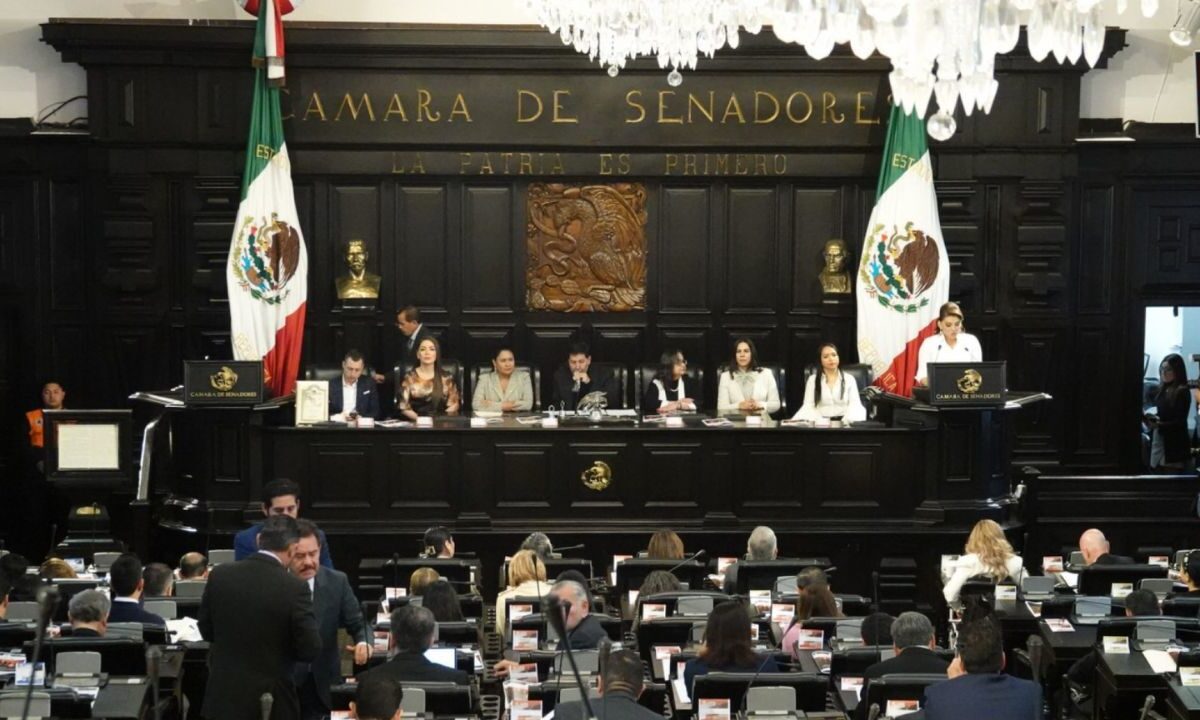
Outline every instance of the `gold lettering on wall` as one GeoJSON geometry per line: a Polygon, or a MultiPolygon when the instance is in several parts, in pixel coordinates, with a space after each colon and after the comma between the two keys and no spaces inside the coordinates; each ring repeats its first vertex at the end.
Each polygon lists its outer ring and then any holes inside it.
{"type": "Polygon", "coordinates": [[[754,110],[755,124],[769,124],[775,121],[779,117],[781,110],[779,101],[774,95],[768,92],[759,91],[755,91],[754,96],[754,110]],[[762,103],[764,99],[769,101],[773,108],[769,117],[763,118],[761,113],[762,103]]]}
{"type": "Polygon", "coordinates": [[[864,97],[873,97],[873,93],[868,91],[861,91],[856,94],[856,115],[855,124],[866,125],[880,124],[881,120],[878,116],[868,118],[863,116],[867,109],[863,103],[864,97]]]}
{"type": "Polygon", "coordinates": [[[557,123],[574,124],[578,123],[578,118],[569,116],[565,114],[561,101],[562,98],[570,96],[570,91],[564,90],[555,90],[553,94],[553,123],[557,123]]]}
{"type": "Polygon", "coordinates": [[[641,98],[642,92],[638,90],[631,90],[626,93],[625,100],[627,105],[638,112],[637,116],[633,118],[627,116],[624,123],[631,124],[642,123],[646,117],[646,112],[645,108],[638,100],[641,98]]]}
{"type": "Polygon", "coordinates": [[[795,124],[804,124],[810,119],[814,111],[814,106],[811,97],[806,93],[802,91],[797,91],[788,96],[786,103],[786,113],[790,121],[795,124]],[[805,104],[805,112],[802,117],[797,117],[793,109],[793,104],[798,98],[802,98],[805,104]]]}
{"type": "Polygon", "coordinates": [[[465,99],[462,93],[457,93],[447,122],[453,122],[456,115],[461,115],[469,124],[472,120],[465,99]]]}
{"type": "Polygon", "coordinates": [[[745,124],[746,120],[735,93],[731,93],[721,120],[722,125],[726,123],[731,115],[736,116],[738,124],[745,124]]]}
{"type": "Polygon", "coordinates": [[[409,153],[392,152],[392,174],[426,174],[422,153],[418,152],[409,157],[409,153]]]}
{"type": "Polygon", "coordinates": [[[528,90],[520,89],[517,93],[517,123],[531,123],[536,121],[542,115],[544,108],[541,98],[535,93],[528,90]],[[525,103],[527,98],[532,100],[536,105],[536,110],[529,115],[525,110],[525,103]]]}
{"type": "Polygon", "coordinates": [[[460,152],[459,157],[459,175],[565,175],[564,162],[560,153],[533,153],[523,152],[519,153],[507,152],[496,153],[482,152],[460,152]]]}
{"type": "Polygon", "coordinates": [[[436,122],[440,120],[440,113],[432,110],[429,106],[432,101],[431,93],[425,89],[418,89],[417,122],[423,122],[423,116],[430,122],[436,122]]]}
{"type": "Polygon", "coordinates": [[[314,91],[310,97],[303,120],[307,120],[311,114],[316,114],[322,122],[327,121],[326,115],[318,93],[314,91]]]}
{"type": "Polygon", "coordinates": [[[683,124],[683,120],[682,116],[678,117],[670,117],[666,116],[666,106],[668,97],[673,97],[676,92],[668,90],[660,90],[658,93],[658,124],[683,124]]]}
{"type": "Polygon", "coordinates": [[[835,124],[841,124],[845,122],[845,117],[844,113],[837,113],[836,108],[837,99],[835,94],[826,90],[822,95],[823,99],[823,105],[822,124],[832,121],[835,124]]]}
{"type": "Polygon", "coordinates": [[[627,153],[622,153],[615,156],[615,164],[613,153],[601,153],[599,156],[599,175],[628,175],[631,169],[631,156],[627,153]]]}
{"type": "Polygon", "coordinates": [[[397,114],[402,122],[408,122],[408,118],[402,102],[398,93],[393,93],[383,119],[387,123],[393,114],[397,114]]]}
{"type": "Polygon", "coordinates": [[[340,121],[344,111],[348,111],[351,119],[357,121],[359,117],[360,112],[365,108],[368,117],[371,122],[375,122],[375,117],[368,93],[363,93],[356,106],[350,94],[345,92],[334,120],[336,122],[340,121]]]}
{"type": "Polygon", "coordinates": [[[701,103],[693,93],[689,93],[687,122],[692,124],[693,120],[692,112],[693,107],[709,121],[710,125],[714,120],[715,91],[709,91],[708,96],[708,102],[707,106],[702,105],[701,103]]]}

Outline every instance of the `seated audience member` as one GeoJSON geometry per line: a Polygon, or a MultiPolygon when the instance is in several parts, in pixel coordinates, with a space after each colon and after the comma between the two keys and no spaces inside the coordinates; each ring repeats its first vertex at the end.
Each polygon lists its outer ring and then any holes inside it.
{"type": "MultiPolygon", "coordinates": [[[[659,593],[682,591],[682,584],[674,574],[665,570],[655,570],[648,574],[638,592],[638,598],[643,600],[659,593]]],[[[636,634],[642,620],[639,613],[633,617],[632,630],[636,634]]],[[[636,604],[629,606],[629,612],[636,612],[636,604]]]]}
{"type": "Polygon", "coordinates": [[[695,677],[712,672],[776,673],[781,671],[771,654],[760,656],[753,651],[751,645],[751,621],[746,605],[738,601],[728,601],[719,604],[710,611],[704,633],[703,645],[697,657],[687,662],[684,669],[685,686],[690,694],[694,692],[693,682],[695,677]]]}
{"type": "Polygon", "coordinates": [[[178,569],[178,576],[180,580],[206,580],[209,572],[207,557],[203,554],[198,552],[189,552],[180,557],[178,569]]]}
{"type": "Polygon", "coordinates": [[[1085,531],[1081,536],[1079,542],[1079,547],[1084,559],[1085,565],[1110,565],[1133,564],[1132,558],[1111,554],[1109,542],[1099,529],[1092,528],[1085,531]]]}
{"type": "Polygon", "coordinates": [[[78,577],[76,572],[66,560],[56,557],[51,557],[42,563],[39,569],[39,575],[43,580],[68,579],[74,579],[78,577]]]}
{"type": "Polygon", "coordinates": [[[607,634],[597,618],[590,613],[591,607],[590,597],[584,585],[572,580],[560,580],[552,586],[548,599],[547,614],[554,612],[553,601],[559,602],[559,610],[563,613],[566,636],[559,639],[558,650],[564,650],[569,646],[573,650],[587,650],[596,649],[607,634]]]}
{"type": "Polygon", "coordinates": [[[377,418],[379,414],[379,405],[378,390],[371,378],[364,374],[365,361],[361,353],[353,348],[346,352],[342,362],[342,372],[340,378],[329,379],[328,408],[331,419],[338,421],[351,421],[360,417],[377,418]]]}
{"type": "Polygon", "coordinates": [[[874,612],[863,618],[860,630],[860,636],[865,646],[887,646],[893,643],[891,628],[895,618],[884,612],[874,612]]]}
{"type": "Polygon", "coordinates": [[[661,355],[659,367],[649,385],[645,389],[641,405],[643,414],[688,412],[696,410],[699,391],[696,381],[687,375],[687,361],[682,352],[678,350],[668,350],[661,355]]]}
{"type": "Polygon", "coordinates": [[[457,593],[449,582],[445,580],[438,579],[425,588],[423,595],[422,606],[430,610],[433,614],[435,620],[439,622],[463,622],[464,618],[457,593]]]}
{"type": "MultiPolygon", "coordinates": [[[[636,652],[622,649],[611,652],[598,679],[597,694],[600,700],[591,702],[600,717],[606,720],[663,720],[663,716],[640,705],[638,700],[644,688],[645,674],[643,662],[636,652]]],[[[587,720],[586,708],[580,700],[557,704],[554,711],[556,720],[587,720]]]]}
{"type": "Polygon", "coordinates": [[[0,625],[7,624],[7,613],[9,602],[9,597],[11,586],[6,577],[0,575],[0,625]]]}
{"type": "Polygon", "coordinates": [[[418,364],[402,378],[398,411],[408,419],[414,421],[421,416],[458,415],[461,407],[460,391],[453,374],[440,366],[440,346],[435,338],[427,337],[420,341],[417,353],[418,364]]]}
{"type": "Polygon", "coordinates": [[[567,581],[573,581],[585,588],[591,608],[596,610],[597,606],[596,598],[592,593],[589,585],[589,581],[580,570],[569,569],[560,573],[554,580],[554,582],[567,581]]]}
{"type": "Polygon", "coordinates": [[[532,383],[529,372],[523,369],[517,370],[514,352],[509,347],[501,347],[492,359],[493,373],[480,373],[472,398],[472,409],[477,410],[512,412],[525,412],[532,410],[534,397],[532,383]]]}
{"type": "Polygon", "coordinates": [[[1180,593],[1174,593],[1172,597],[1200,597],[1200,551],[1192,551],[1186,555],[1180,575],[1180,580],[1187,585],[1187,591],[1180,593]]]}
{"type": "Polygon", "coordinates": [[[675,532],[668,530],[660,530],[653,534],[647,547],[646,559],[671,560],[681,560],[685,557],[684,545],[681,539],[675,532]]]}
{"type": "Polygon", "coordinates": [[[954,564],[953,574],[942,590],[947,603],[953,604],[958,601],[962,586],[971,577],[986,576],[997,582],[1009,580],[1018,585],[1025,575],[1022,558],[1015,554],[1001,527],[993,520],[985,519],[977,522],[970,533],[964,549],[964,553],[954,564]]]}
{"type": "Polygon", "coordinates": [[[72,596],[68,604],[68,617],[72,630],[71,637],[102,637],[106,635],[111,608],[111,604],[107,596],[101,591],[92,589],[80,592],[72,596]]]}
{"type": "Polygon", "coordinates": [[[436,638],[437,624],[431,611],[421,606],[409,604],[401,607],[391,613],[391,643],[394,654],[387,662],[358,675],[358,682],[383,678],[399,682],[450,682],[462,685],[469,684],[470,679],[466,672],[444,667],[427,659],[424,654],[433,644],[436,638]]]}
{"type": "Polygon", "coordinates": [[[607,399],[607,408],[619,408],[623,406],[623,400],[620,396],[620,387],[614,374],[606,368],[599,367],[593,368],[590,348],[586,342],[573,342],[569,349],[567,364],[558,368],[553,375],[553,384],[552,405],[564,405],[569,410],[576,410],[580,399],[592,392],[603,392],[607,399]]]}
{"type": "Polygon", "coordinates": [[[174,575],[170,567],[163,563],[150,563],[143,568],[144,592],[144,598],[168,598],[174,595],[174,575]]]}
{"type": "Polygon", "coordinates": [[[806,379],[804,402],[792,419],[816,422],[824,419],[839,420],[847,424],[866,420],[866,411],[862,403],[854,376],[841,371],[837,347],[831,343],[823,343],[819,350],[820,370],[806,379]]]}
{"type": "Polygon", "coordinates": [[[836,600],[830,588],[827,574],[818,567],[809,567],[801,570],[797,577],[797,601],[792,623],[787,629],[781,644],[782,649],[791,654],[793,658],[797,657],[796,645],[804,622],[814,617],[842,617],[842,612],[838,609],[836,600]]]}
{"type": "MultiPolygon", "coordinates": [[[[748,539],[745,560],[758,562],[777,559],[778,553],[776,536],[772,529],[766,526],[758,526],[753,530],[748,539]]],[[[724,578],[723,589],[728,594],[732,594],[736,591],[738,566],[736,562],[727,567],[724,578]]]]}
{"type": "Polygon", "coordinates": [[[455,552],[455,542],[450,530],[443,526],[435,526],[426,530],[423,537],[423,544],[424,548],[421,557],[443,559],[453,559],[455,552]]]}
{"type": "Polygon", "coordinates": [[[719,375],[717,412],[722,415],[734,413],[775,413],[781,406],[778,389],[774,374],[769,369],[760,367],[754,343],[748,338],[739,338],[735,343],[734,357],[728,368],[719,375]]]}
{"type": "Polygon", "coordinates": [[[541,532],[535,532],[528,535],[519,548],[519,550],[532,550],[544,561],[555,557],[552,543],[546,534],[541,532]]]}
{"type": "Polygon", "coordinates": [[[25,557],[16,553],[8,553],[0,557],[0,575],[7,579],[10,589],[10,600],[14,602],[29,601],[35,601],[39,584],[36,579],[28,574],[29,563],[25,557]]]}
{"type": "Polygon", "coordinates": [[[369,678],[365,677],[355,685],[355,700],[350,702],[351,717],[357,720],[401,720],[402,716],[400,708],[403,696],[401,683],[383,676],[369,678]]]}
{"type": "Polygon", "coordinates": [[[416,570],[410,575],[409,588],[409,597],[415,597],[422,596],[427,588],[439,579],[437,571],[427,567],[421,567],[416,570]]]}
{"type": "Polygon", "coordinates": [[[165,620],[159,615],[147,611],[141,606],[145,585],[142,564],[135,554],[126,553],[117,558],[109,570],[109,581],[112,598],[112,606],[109,612],[108,621],[112,623],[132,622],[165,626],[165,620]]]}
{"type": "Polygon", "coordinates": [[[913,611],[903,613],[892,622],[890,632],[895,656],[870,666],[864,672],[864,677],[868,679],[896,673],[922,673],[941,674],[947,671],[949,663],[934,652],[936,645],[934,628],[930,620],[924,614],[913,611]]]}
{"type": "Polygon", "coordinates": [[[495,606],[497,631],[504,635],[507,631],[507,599],[517,597],[533,597],[542,598],[548,587],[545,564],[537,553],[529,549],[522,549],[509,561],[507,573],[507,588],[497,595],[495,606]]]}
{"type": "MultiPolygon", "coordinates": [[[[299,517],[301,503],[299,486],[291,480],[274,480],[263,487],[263,499],[261,507],[264,516],[285,515],[295,519],[299,517]]],[[[234,547],[236,560],[241,560],[257,552],[258,548],[256,540],[263,524],[259,522],[246,529],[239,532],[235,537],[234,547]]],[[[319,531],[321,550],[321,565],[333,568],[327,538],[323,530],[319,531]]]]}
{"type": "MultiPolygon", "coordinates": [[[[1096,671],[1099,659],[1097,650],[1094,649],[1072,664],[1067,673],[1068,678],[1081,692],[1081,696],[1076,701],[1091,696],[1096,677],[1096,671]]],[[[1126,617],[1156,617],[1161,615],[1161,610],[1156,596],[1152,591],[1139,589],[1132,592],[1124,598],[1126,617]]]]}
{"type": "Polygon", "coordinates": [[[1008,720],[1040,720],[1042,716],[1041,688],[1033,682],[1004,673],[1005,657],[999,625],[994,619],[989,618],[962,624],[958,637],[958,653],[947,670],[949,680],[928,686],[925,691],[925,720],[961,720],[965,717],[983,717],[976,714],[964,715],[964,708],[987,708],[987,717],[1008,720]]]}

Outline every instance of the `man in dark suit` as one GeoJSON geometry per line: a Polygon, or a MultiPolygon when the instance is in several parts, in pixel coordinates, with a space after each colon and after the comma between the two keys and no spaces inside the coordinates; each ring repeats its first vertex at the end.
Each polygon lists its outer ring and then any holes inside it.
{"type": "MultiPolygon", "coordinates": [[[[873,664],[864,671],[865,682],[890,674],[904,673],[945,674],[950,663],[933,652],[935,645],[934,628],[929,619],[921,613],[910,611],[903,613],[892,622],[889,631],[893,642],[894,657],[873,664]]],[[[868,718],[869,709],[866,702],[858,704],[855,716],[861,719],[868,718]]],[[[871,617],[864,621],[864,628],[871,617]]],[[[864,687],[863,698],[867,694],[864,687]]]]}
{"type": "Polygon", "coordinates": [[[377,418],[379,414],[378,392],[374,383],[364,375],[365,361],[361,353],[354,349],[349,349],[343,358],[341,378],[329,380],[329,412],[331,416],[338,416],[347,420],[357,417],[377,418]]]}
{"type": "Polygon", "coordinates": [[[210,720],[260,720],[262,694],[273,696],[271,720],[295,720],[300,717],[299,700],[291,678],[295,663],[313,661],[321,650],[321,640],[307,583],[287,572],[299,536],[296,521],[287,514],[269,517],[258,535],[258,551],[244,560],[218,566],[210,573],[197,616],[202,637],[210,642],[208,679],[201,714],[210,720]]]}
{"type": "Polygon", "coordinates": [[[72,628],[71,637],[78,638],[97,638],[106,636],[108,619],[111,608],[111,604],[108,598],[100,591],[92,589],[79,592],[72,596],[68,604],[68,618],[72,628]]]}
{"type": "Polygon", "coordinates": [[[1040,720],[1042,716],[1042,700],[1040,687],[1034,683],[1004,673],[1005,659],[999,627],[994,618],[986,617],[963,625],[960,629],[958,639],[958,655],[947,670],[948,680],[927,687],[925,691],[925,720],[1040,720]]]}
{"type": "MultiPolygon", "coordinates": [[[[296,519],[301,506],[299,485],[289,480],[275,480],[265,485],[263,490],[262,513],[267,517],[283,515],[296,519]]],[[[257,523],[236,534],[234,542],[235,559],[239,561],[255,554],[258,550],[257,537],[264,523],[257,523]]],[[[327,538],[323,531],[318,531],[321,548],[321,565],[333,569],[327,538]]]]}
{"type": "Polygon", "coordinates": [[[1080,551],[1084,558],[1085,565],[1110,565],[1133,564],[1133,559],[1129,557],[1110,554],[1110,543],[1099,529],[1092,528],[1087,530],[1081,535],[1079,543],[1080,551]]]}
{"type": "Polygon", "coordinates": [[[310,520],[297,520],[300,538],[293,553],[290,566],[292,574],[307,583],[312,592],[313,606],[321,637],[321,652],[313,662],[297,664],[293,678],[299,692],[303,720],[319,720],[329,715],[332,707],[330,687],[341,682],[338,630],[344,627],[354,643],[346,649],[353,651],[355,665],[363,666],[369,661],[371,648],[360,606],[344,573],[320,566],[319,561],[320,549],[318,529],[310,520]]]}
{"type": "Polygon", "coordinates": [[[143,569],[138,557],[129,552],[118,557],[109,569],[109,582],[112,595],[112,607],[108,617],[109,623],[138,623],[165,626],[166,622],[161,616],[147,611],[141,606],[144,588],[143,569]]]}
{"type": "Polygon", "coordinates": [[[390,619],[391,645],[396,654],[385,663],[358,675],[358,682],[381,677],[399,682],[451,682],[463,685],[470,684],[470,677],[463,671],[444,667],[427,659],[424,654],[433,644],[436,638],[437,624],[431,611],[423,607],[410,604],[401,607],[392,612],[390,619]]]}
{"type": "Polygon", "coordinates": [[[595,650],[608,635],[598,619],[590,613],[590,595],[581,583],[571,580],[560,580],[552,586],[548,596],[558,601],[561,610],[564,614],[565,637],[560,637],[558,649],[565,650],[569,644],[571,650],[595,650]]]}
{"type": "MultiPolygon", "coordinates": [[[[662,720],[663,716],[639,704],[638,699],[644,689],[644,677],[643,662],[636,652],[629,650],[617,650],[608,655],[599,678],[597,691],[599,696],[591,701],[592,709],[600,720],[662,720]]],[[[581,700],[557,704],[554,716],[560,720],[586,720],[586,710],[581,700]]]]}
{"type": "Polygon", "coordinates": [[[624,404],[616,378],[610,370],[602,367],[592,367],[592,359],[589,346],[586,342],[579,341],[572,344],[569,351],[567,364],[559,367],[554,373],[552,402],[555,406],[565,402],[567,410],[575,410],[581,398],[592,392],[600,391],[605,393],[609,408],[621,408],[624,404]]]}
{"type": "Polygon", "coordinates": [[[403,691],[399,682],[383,677],[364,678],[356,684],[355,699],[350,702],[350,709],[353,717],[357,720],[401,720],[400,706],[403,698],[403,691]]]}

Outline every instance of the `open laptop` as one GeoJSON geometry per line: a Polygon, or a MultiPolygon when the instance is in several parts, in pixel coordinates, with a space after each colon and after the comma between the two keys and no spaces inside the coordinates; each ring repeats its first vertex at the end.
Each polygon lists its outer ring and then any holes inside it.
{"type": "Polygon", "coordinates": [[[1074,606],[1075,625],[1097,625],[1103,618],[1110,616],[1112,605],[1112,598],[1105,596],[1081,596],[1076,598],[1074,606]]]}

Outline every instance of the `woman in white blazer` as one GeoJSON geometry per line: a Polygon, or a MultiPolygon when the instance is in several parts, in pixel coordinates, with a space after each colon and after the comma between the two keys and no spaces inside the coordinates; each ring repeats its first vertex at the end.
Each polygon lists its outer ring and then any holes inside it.
{"type": "Polygon", "coordinates": [[[845,425],[866,420],[866,410],[862,403],[855,377],[840,370],[840,358],[837,347],[831,343],[824,343],[819,348],[820,370],[809,377],[806,382],[803,404],[794,416],[794,420],[817,422],[823,418],[840,419],[845,425]]]}
{"type": "Polygon", "coordinates": [[[1011,545],[1007,540],[1001,527],[994,520],[984,519],[976,523],[969,536],[962,555],[954,562],[952,575],[944,586],[943,594],[948,604],[957,604],[963,584],[970,578],[977,576],[987,576],[998,582],[1009,580],[1018,585],[1026,574],[1021,556],[1015,554],[1011,545]]]}
{"type": "Polygon", "coordinates": [[[718,392],[717,409],[718,414],[749,413],[773,413],[779,410],[780,404],[779,394],[774,375],[770,370],[759,366],[756,349],[752,341],[747,338],[740,338],[735,343],[733,360],[726,371],[720,373],[718,392]]]}

